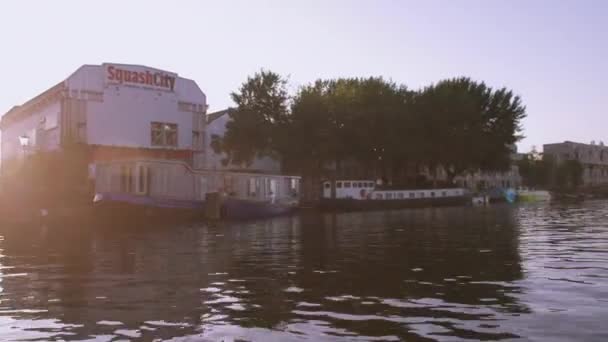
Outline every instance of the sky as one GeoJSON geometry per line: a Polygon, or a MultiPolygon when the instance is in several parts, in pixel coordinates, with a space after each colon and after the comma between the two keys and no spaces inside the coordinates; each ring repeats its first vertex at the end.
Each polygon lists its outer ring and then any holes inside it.
{"type": "Polygon", "coordinates": [[[229,96],[248,76],[263,68],[288,76],[292,93],[301,86],[320,78],[364,76],[381,76],[415,90],[445,78],[467,76],[495,87],[508,87],[521,96],[529,114],[523,122],[525,138],[519,144],[519,150],[524,153],[534,146],[566,140],[584,142],[608,140],[608,86],[608,1],[575,0],[451,1],[330,0],[284,1],[21,1],[0,1],[0,113],[5,113],[14,105],[22,103],[66,78],[82,64],[120,63],[139,64],[175,72],[181,76],[195,80],[207,96],[210,111],[220,110],[232,104],[229,96]]]}

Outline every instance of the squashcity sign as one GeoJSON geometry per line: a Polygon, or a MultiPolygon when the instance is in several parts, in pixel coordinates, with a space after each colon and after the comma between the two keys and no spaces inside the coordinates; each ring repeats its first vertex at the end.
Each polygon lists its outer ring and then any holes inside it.
{"type": "Polygon", "coordinates": [[[128,69],[124,66],[116,65],[105,65],[107,83],[118,84],[122,84],[160,89],[173,91],[174,89],[177,75],[157,70],[138,67],[139,68],[128,69]]]}

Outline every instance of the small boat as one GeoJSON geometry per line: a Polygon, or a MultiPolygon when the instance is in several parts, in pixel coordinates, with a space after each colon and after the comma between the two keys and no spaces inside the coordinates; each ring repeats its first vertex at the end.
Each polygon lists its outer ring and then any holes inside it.
{"type": "Polygon", "coordinates": [[[489,196],[485,195],[476,195],[478,196],[473,196],[471,199],[471,203],[475,206],[487,205],[490,203],[490,199],[489,196]]]}
{"type": "Polygon", "coordinates": [[[550,192],[545,190],[538,190],[522,189],[517,190],[517,200],[520,202],[543,202],[550,201],[552,197],[550,192]]]}

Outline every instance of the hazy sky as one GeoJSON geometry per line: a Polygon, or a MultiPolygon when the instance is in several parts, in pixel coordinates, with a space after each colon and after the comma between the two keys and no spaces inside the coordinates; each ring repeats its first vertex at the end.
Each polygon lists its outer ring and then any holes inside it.
{"type": "Polygon", "coordinates": [[[0,75],[1,79],[0,112],[5,112],[64,79],[81,65],[108,62],[141,64],[176,72],[184,77],[194,79],[206,94],[212,111],[231,105],[229,94],[249,75],[261,68],[270,69],[289,76],[293,89],[319,78],[347,76],[382,76],[415,89],[443,78],[458,76],[469,76],[493,86],[507,86],[523,97],[529,116],[524,122],[526,139],[520,144],[520,150],[529,150],[530,146],[569,139],[584,142],[604,140],[608,143],[608,86],[608,1],[448,1],[285,1],[0,1],[0,75]]]}

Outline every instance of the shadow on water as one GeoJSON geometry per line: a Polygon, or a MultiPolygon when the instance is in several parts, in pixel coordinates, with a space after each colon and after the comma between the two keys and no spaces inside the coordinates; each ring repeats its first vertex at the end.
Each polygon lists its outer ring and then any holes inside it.
{"type": "Polygon", "coordinates": [[[445,208],[366,213],[308,214],[262,221],[171,226],[167,225],[120,227],[60,226],[46,227],[2,227],[1,250],[0,339],[54,339],[77,340],[92,338],[101,341],[119,338],[181,338],[216,340],[224,337],[251,340],[364,340],[441,339],[447,336],[476,339],[498,339],[518,337],[518,332],[508,323],[515,317],[531,313],[529,306],[520,300],[523,290],[520,284],[524,274],[520,253],[521,215],[516,207],[496,206],[487,208],[445,208]]]}

